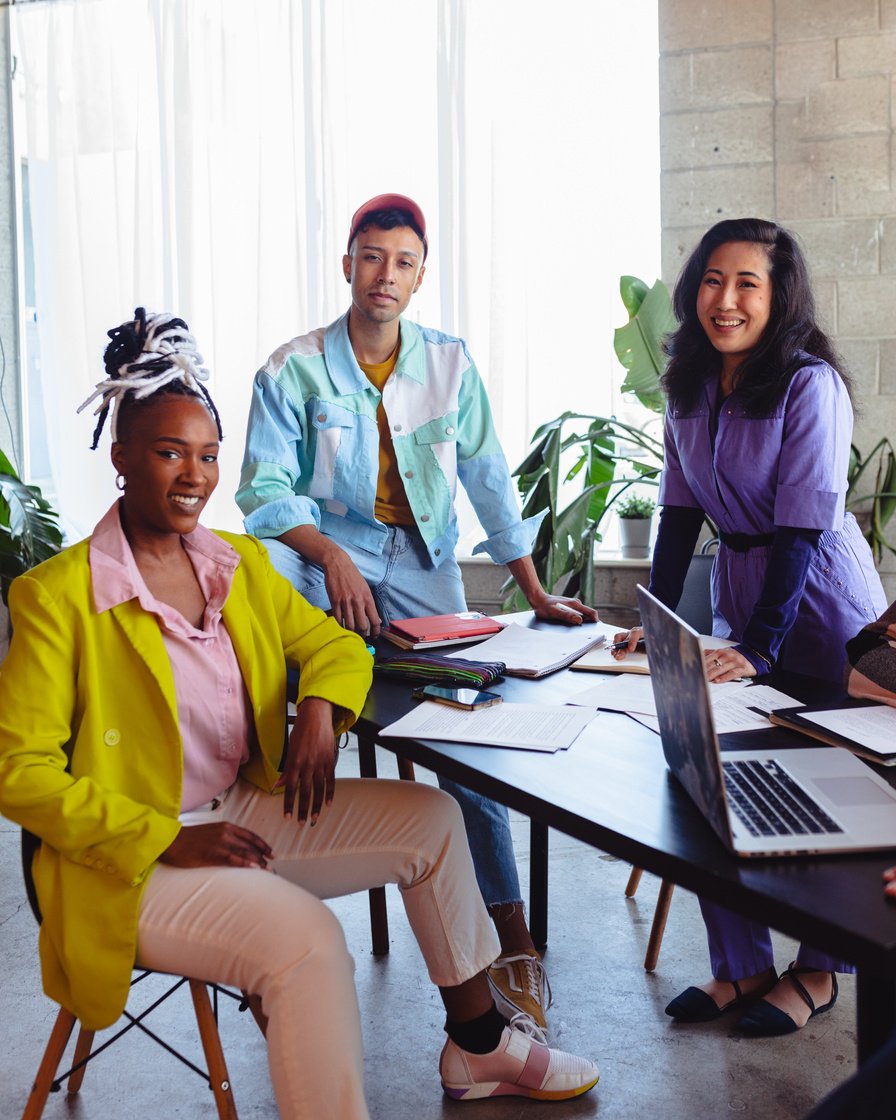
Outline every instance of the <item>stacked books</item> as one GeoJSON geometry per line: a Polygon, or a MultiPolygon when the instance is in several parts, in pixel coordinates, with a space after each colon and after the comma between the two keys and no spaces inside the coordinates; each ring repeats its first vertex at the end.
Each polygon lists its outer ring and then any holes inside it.
{"type": "Polygon", "coordinates": [[[417,650],[459,644],[483,639],[502,630],[502,624],[478,612],[467,611],[459,613],[395,620],[382,629],[380,635],[402,649],[417,650]]]}

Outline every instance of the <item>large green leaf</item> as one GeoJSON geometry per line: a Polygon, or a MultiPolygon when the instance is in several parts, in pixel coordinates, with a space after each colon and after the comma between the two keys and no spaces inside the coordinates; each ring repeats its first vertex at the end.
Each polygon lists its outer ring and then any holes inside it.
{"type": "MultiPolygon", "coordinates": [[[[632,292],[637,291],[634,284],[620,284],[622,297],[630,316],[629,322],[614,332],[614,347],[619,360],[627,372],[621,390],[635,394],[642,403],[653,411],[663,412],[664,400],[659,381],[667,360],[662,349],[663,340],[676,326],[668,289],[659,279],[646,293],[633,313],[632,292]]],[[[623,277],[623,281],[636,281],[631,277],[623,277]]]]}
{"type": "Polygon", "coordinates": [[[58,552],[62,545],[62,536],[58,523],[58,516],[36,486],[27,485],[20,480],[6,456],[0,451],[0,595],[6,603],[9,584],[15,577],[58,552]]]}
{"type": "Polygon", "coordinates": [[[635,318],[649,290],[647,284],[637,277],[623,274],[620,278],[620,293],[622,301],[630,319],[635,318]]]}

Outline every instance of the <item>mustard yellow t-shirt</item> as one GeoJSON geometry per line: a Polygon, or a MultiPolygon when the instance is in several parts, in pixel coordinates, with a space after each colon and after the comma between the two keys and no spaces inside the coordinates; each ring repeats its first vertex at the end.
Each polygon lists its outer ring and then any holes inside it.
{"type": "MultiPolygon", "coordinates": [[[[408,502],[395,454],[392,437],[381,399],[377,409],[377,421],[379,436],[379,468],[375,504],[375,515],[381,523],[398,525],[413,525],[415,520],[408,502]]],[[[360,368],[381,394],[397,363],[400,342],[384,362],[372,364],[358,361],[360,368]]]]}

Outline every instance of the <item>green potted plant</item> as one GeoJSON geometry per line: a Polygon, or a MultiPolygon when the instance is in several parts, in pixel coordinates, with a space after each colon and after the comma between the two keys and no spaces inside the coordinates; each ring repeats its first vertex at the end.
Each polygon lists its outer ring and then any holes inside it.
{"type": "Polygon", "coordinates": [[[649,554],[649,545],[653,514],[656,508],[656,502],[651,498],[632,494],[622,498],[615,504],[615,511],[619,523],[620,545],[623,558],[647,558],[649,554]]]}
{"type": "Polygon", "coordinates": [[[7,602],[9,586],[15,577],[60,551],[63,543],[58,515],[43,497],[39,488],[22,482],[6,455],[0,450],[0,596],[5,607],[7,602]]]}
{"type": "Polygon", "coordinates": [[[879,565],[886,550],[896,554],[896,549],[887,541],[886,528],[896,509],[896,453],[888,439],[882,438],[867,455],[863,456],[854,444],[851,448],[846,499],[846,508],[855,513],[876,560],[879,565]],[[866,472],[874,470],[874,482],[869,491],[867,482],[863,482],[866,472]]]}
{"type": "MultiPolygon", "coordinates": [[[[597,416],[567,411],[536,429],[529,454],[514,472],[523,501],[524,517],[547,510],[531,553],[539,578],[545,587],[592,602],[594,598],[593,545],[601,539],[600,524],[607,511],[633,486],[657,485],[663,462],[663,441],[645,428],[626,423],[613,416],[597,416]]],[[[635,395],[655,413],[663,410],[659,380],[664,364],[662,337],[675,326],[668,289],[659,280],[650,288],[636,277],[621,276],[620,295],[630,320],[615,332],[615,350],[627,373],[622,389],[635,395]]],[[[504,584],[505,610],[520,610],[527,605],[511,579],[504,584]]]]}

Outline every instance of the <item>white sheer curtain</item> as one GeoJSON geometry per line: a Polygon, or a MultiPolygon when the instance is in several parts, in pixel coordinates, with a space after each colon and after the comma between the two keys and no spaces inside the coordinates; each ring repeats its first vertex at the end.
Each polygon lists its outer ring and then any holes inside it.
{"type": "Polygon", "coordinates": [[[234,501],[251,376],[280,342],[337,317],[348,301],[340,263],[351,212],[363,199],[388,189],[413,195],[427,214],[432,249],[425,282],[409,311],[415,319],[466,337],[487,384],[509,459],[518,461],[535,426],[567,408],[593,412],[619,406],[611,328],[625,318],[616,293],[620,272],[657,276],[659,241],[655,0],[556,0],[550,7],[534,0],[391,0],[385,7],[360,0],[48,0],[14,8],[16,144],[28,167],[40,368],[54,488],[74,538],[86,533],[114,495],[106,447],[88,453],[91,422],[73,411],[100,377],[104,331],[128,316],[137,304],[179,312],[191,325],[214,375],[210,387],[225,422],[222,480],[208,523],[239,528],[234,501]]]}

